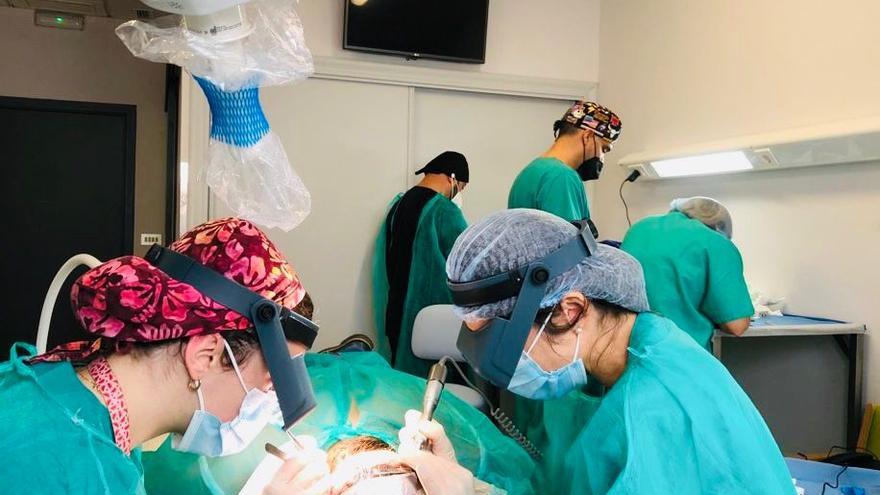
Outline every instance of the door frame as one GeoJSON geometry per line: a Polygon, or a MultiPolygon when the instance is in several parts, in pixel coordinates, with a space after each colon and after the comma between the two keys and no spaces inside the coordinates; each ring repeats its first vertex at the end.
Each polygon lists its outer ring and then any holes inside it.
{"type": "Polygon", "coordinates": [[[124,182],[123,191],[125,202],[123,217],[123,229],[125,234],[122,247],[125,254],[132,254],[134,245],[135,159],[137,114],[135,105],[116,104],[18,97],[0,96],[0,108],[6,109],[96,115],[122,116],[124,120],[124,182]]]}
{"type": "Polygon", "coordinates": [[[179,236],[180,171],[180,130],[181,84],[182,72],[180,67],[167,63],[166,67],[165,106],[167,129],[166,140],[166,191],[165,214],[165,231],[164,235],[165,243],[169,244],[179,236]]]}

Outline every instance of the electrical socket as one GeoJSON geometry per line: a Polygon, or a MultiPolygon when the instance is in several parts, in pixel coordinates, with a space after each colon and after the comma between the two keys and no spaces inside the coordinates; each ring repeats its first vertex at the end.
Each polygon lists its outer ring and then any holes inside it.
{"type": "Polygon", "coordinates": [[[152,246],[153,244],[157,244],[162,245],[162,235],[154,233],[142,233],[140,243],[143,246],[152,246]]]}

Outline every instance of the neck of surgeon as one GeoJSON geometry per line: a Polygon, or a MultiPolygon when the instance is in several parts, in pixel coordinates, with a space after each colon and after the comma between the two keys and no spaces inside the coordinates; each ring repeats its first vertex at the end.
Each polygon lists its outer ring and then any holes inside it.
{"type": "MultiPolygon", "coordinates": [[[[627,362],[628,350],[631,334],[635,322],[636,314],[630,313],[619,318],[610,318],[605,321],[595,321],[589,328],[593,328],[593,331],[588,331],[585,336],[585,348],[586,354],[583,358],[587,372],[598,379],[606,387],[612,386],[620,377],[625,369],[627,362]]],[[[600,319],[602,316],[594,316],[598,312],[594,312],[585,317],[600,319]]]]}
{"type": "Polygon", "coordinates": [[[562,162],[572,169],[576,169],[589,157],[585,157],[584,136],[585,131],[581,130],[570,134],[560,135],[544,153],[542,157],[554,158],[562,162]]]}
{"type": "MultiPolygon", "coordinates": [[[[111,369],[120,386],[127,410],[130,423],[130,434],[132,445],[137,446],[151,439],[170,432],[183,432],[198,405],[195,395],[187,389],[188,376],[182,362],[168,358],[165,352],[158,352],[153,354],[142,356],[130,354],[114,354],[107,357],[111,369]],[[168,385],[179,381],[178,387],[168,385]]],[[[104,404],[104,400],[99,392],[89,385],[82,374],[78,374],[79,378],[94,395],[104,404]]]]}
{"type": "Polygon", "coordinates": [[[455,184],[452,178],[444,174],[427,173],[417,185],[417,186],[431,189],[447,198],[451,199],[454,195],[455,184]]]}

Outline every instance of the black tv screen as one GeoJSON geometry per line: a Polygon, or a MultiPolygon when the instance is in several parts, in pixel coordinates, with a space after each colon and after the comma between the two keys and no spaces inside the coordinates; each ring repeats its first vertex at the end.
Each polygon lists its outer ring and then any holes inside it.
{"type": "Polygon", "coordinates": [[[486,34],[488,14],[488,0],[345,0],[344,49],[378,53],[403,55],[409,58],[426,58],[474,63],[485,63],[486,34]]]}

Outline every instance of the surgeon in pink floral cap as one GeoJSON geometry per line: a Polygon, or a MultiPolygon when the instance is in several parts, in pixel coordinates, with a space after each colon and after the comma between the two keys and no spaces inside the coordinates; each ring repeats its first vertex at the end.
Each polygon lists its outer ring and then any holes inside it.
{"type": "MultiPolygon", "coordinates": [[[[92,339],[63,345],[37,357],[31,345],[14,344],[10,360],[0,365],[0,478],[11,493],[142,493],[144,484],[139,447],[144,441],[171,432],[175,449],[210,456],[230,455],[240,451],[279,415],[278,402],[251,315],[242,314],[218,302],[151,261],[133,255],[113,259],[85,273],[74,284],[70,294],[74,315],[92,339]]],[[[298,318],[311,319],[311,302],[294,269],[261,230],[245,220],[228,218],[201,224],[172,244],[167,255],[235,282],[248,294],[271,301],[283,311],[296,313],[298,318]]],[[[281,481],[293,493],[304,493],[327,472],[324,453],[308,445],[286,464],[281,481]]],[[[310,344],[287,338],[289,356],[300,356],[310,344]]]]}

